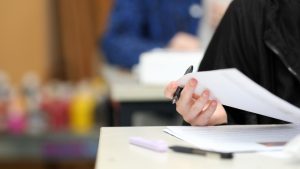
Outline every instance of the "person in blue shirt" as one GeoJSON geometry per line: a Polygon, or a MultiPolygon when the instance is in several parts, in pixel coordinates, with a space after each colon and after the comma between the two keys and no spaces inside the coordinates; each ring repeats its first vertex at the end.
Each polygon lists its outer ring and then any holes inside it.
{"type": "Polygon", "coordinates": [[[115,0],[115,5],[112,11],[106,32],[104,34],[99,44],[105,56],[108,63],[119,66],[124,68],[131,69],[134,65],[138,63],[140,54],[146,51],[156,48],[166,48],[180,50],[191,50],[200,48],[198,37],[196,37],[201,16],[201,0],[115,0]]]}

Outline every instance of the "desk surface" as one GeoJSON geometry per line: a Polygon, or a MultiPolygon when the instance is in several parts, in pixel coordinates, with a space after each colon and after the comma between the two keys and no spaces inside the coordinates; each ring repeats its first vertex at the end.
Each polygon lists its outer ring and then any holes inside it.
{"type": "Polygon", "coordinates": [[[119,69],[114,67],[105,65],[102,70],[103,73],[109,85],[111,99],[115,101],[167,101],[167,100],[164,95],[164,87],[166,86],[158,85],[149,85],[140,83],[137,76],[133,73],[128,71],[122,70],[119,69]]]}
{"type": "Polygon", "coordinates": [[[134,136],[138,136],[153,140],[160,139],[165,140],[170,145],[187,145],[189,144],[163,132],[164,127],[101,127],[96,165],[96,169],[118,169],[122,168],[139,169],[151,169],[155,168],[174,169],[202,168],[209,169],[251,169],[258,168],[283,169],[293,169],[300,168],[300,163],[281,158],[268,156],[263,154],[253,153],[236,154],[233,160],[224,160],[214,156],[207,157],[203,156],[178,153],[173,152],[170,150],[165,153],[159,153],[129,144],[129,137],[134,136]]]}

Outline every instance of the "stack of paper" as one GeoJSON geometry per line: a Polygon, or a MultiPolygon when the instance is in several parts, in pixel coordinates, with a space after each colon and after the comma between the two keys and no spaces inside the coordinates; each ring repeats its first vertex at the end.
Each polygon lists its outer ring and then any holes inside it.
{"type": "Polygon", "coordinates": [[[177,137],[197,147],[202,149],[215,151],[222,152],[246,152],[263,151],[267,151],[282,150],[285,144],[296,136],[300,133],[300,125],[295,125],[290,124],[286,125],[238,125],[220,126],[198,127],[190,127],[185,126],[177,127],[169,127],[164,130],[172,135],[177,137]]]}
{"type": "Polygon", "coordinates": [[[170,82],[178,79],[184,74],[186,70],[190,65],[194,65],[194,71],[198,69],[199,64],[203,57],[203,51],[185,52],[178,52],[166,50],[155,50],[148,52],[144,53],[141,55],[138,67],[138,73],[139,81],[144,84],[157,85],[165,85],[170,82]]]}

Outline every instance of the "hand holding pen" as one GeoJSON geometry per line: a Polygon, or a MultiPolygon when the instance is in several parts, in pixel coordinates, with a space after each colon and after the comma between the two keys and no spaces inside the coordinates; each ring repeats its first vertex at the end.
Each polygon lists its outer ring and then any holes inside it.
{"type": "MultiPolygon", "coordinates": [[[[183,88],[179,86],[177,81],[170,82],[165,89],[165,96],[173,101],[171,102],[176,104],[176,108],[177,112],[181,115],[184,120],[190,124],[196,126],[215,125],[227,123],[227,115],[222,105],[215,100],[210,100],[209,98],[210,94],[209,90],[205,90],[199,95],[195,94],[194,92],[197,85],[200,85],[196,79],[192,78],[187,82],[183,88]]],[[[186,73],[192,72],[192,68],[188,68],[186,73]]]]}
{"type": "MultiPolygon", "coordinates": [[[[180,96],[181,92],[183,89],[182,87],[178,86],[174,94],[172,99],[172,103],[175,104],[178,100],[180,96]]],[[[191,65],[186,71],[184,75],[185,75],[189,73],[193,72],[193,66],[191,65]]]]}

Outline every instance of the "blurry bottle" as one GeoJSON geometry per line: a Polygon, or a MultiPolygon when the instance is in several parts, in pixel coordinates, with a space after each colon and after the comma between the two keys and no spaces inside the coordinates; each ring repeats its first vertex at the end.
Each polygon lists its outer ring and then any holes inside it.
{"type": "Polygon", "coordinates": [[[29,73],[25,74],[22,80],[22,92],[24,96],[26,104],[28,114],[27,117],[27,130],[29,134],[35,134],[33,135],[45,133],[47,126],[47,124],[45,118],[45,113],[42,111],[41,106],[42,98],[41,96],[40,81],[38,77],[35,73],[29,73]]]}
{"type": "Polygon", "coordinates": [[[91,89],[92,89],[95,100],[95,104],[94,119],[95,127],[106,126],[109,124],[107,123],[109,120],[106,112],[110,111],[108,109],[109,107],[107,106],[108,92],[108,87],[105,81],[101,78],[97,76],[98,77],[94,77],[91,81],[91,89]]]}
{"type": "Polygon", "coordinates": [[[71,103],[70,112],[70,119],[71,129],[76,133],[84,134],[85,133],[90,132],[90,131],[94,125],[94,119],[95,103],[96,105],[95,99],[93,95],[93,93],[88,84],[84,82],[80,84],[78,89],[74,95],[74,96],[71,103]]]}
{"type": "Polygon", "coordinates": [[[12,134],[21,134],[25,133],[26,129],[26,114],[25,110],[26,110],[23,98],[20,95],[15,89],[12,89],[11,96],[8,108],[7,120],[7,124],[8,132],[12,134]]]}
{"type": "Polygon", "coordinates": [[[49,87],[48,88],[46,93],[44,93],[43,110],[47,112],[48,122],[51,131],[59,132],[68,129],[69,121],[69,108],[70,96],[69,96],[71,92],[70,87],[68,87],[68,85],[60,83],[56,83],[54,84],[53,84],[49,87]]]}
{"type": "Polygon", "coordinates": [[[9,80],[7,74],[1,71],[0,72],[0,133],[2,133],[6,131],[7,129],[7,114],[9,102],[10,92],[10,85],[9,80]]]}

